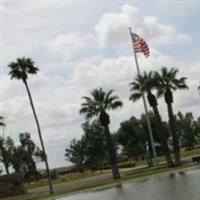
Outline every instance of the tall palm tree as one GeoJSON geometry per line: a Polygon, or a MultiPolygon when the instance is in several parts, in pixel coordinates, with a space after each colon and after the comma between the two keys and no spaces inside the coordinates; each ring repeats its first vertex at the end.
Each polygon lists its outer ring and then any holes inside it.
{"type": "Polygon", "coordinates": [[[162,67],[161,71],[159,72],[155,72],[154,77],[156,81],[157,95],[159,97],[164,96],[165,101],[167,105],[169,122],[170,129],[173,140],[173,145],[175,157],[175,163],[176,165],[180,165],[181,163],[180,151],[179,140],[178,136],[176,132],[176,124],[172,106],[173,100],[173,91],[184,89],[188,89],[188,87],[186,84],[186,77],[177,78],[177,73],[178,75],[179,70],[174,68],[169,69],[166,67],[162,67]]]}
{"type": "Polygon", "coordinates": [[[110,118],[107,112],[107,111],[115,109],[122,106],[122,102],[119,100],[118,96],[112,96],[113,90],[111,90],[107,93],[102,90],[102,88],[98,89],[94,89],[91,93],[91,98],[89,97],[84,97],[82,98],[86,101],[85,102],[81,104],[81,106],[80,113],[84,113],[85,114],[87,119],[89,119],[95,117],[95,116],[99,118],[101,124],[104,128],[104,132],[107,144],[108,152],[109,152],[110,160],[112,168],[112,173],[113,179],[117,179],[120,178],[120,175],[117,164],[117,159],[115,147],[112,137],[109,130],[110,118]]]}
{"type": "Polygon", "coordinates": [[[47,159],[47,157],[43,141],[42,137],[41,130],[38,118],[36,113],[31,94],[28,84],[27,80],[29,75],[36,75],[39,70],[38,68],[34,66],[34,62],[29,58],[21,57],[23,58],[17,58],[16,62],[11,62],[8,66],[10,69],[9,75],[11,76],[11,80],[12,79],[22,80],[26,88],[30,102],[33,113],[36,123],[40,140],[43,152],[44,152],[45,158],[45,163],[48,177],[49,183],[50,193],[53,193],[53,189],[51,180],[50,175],[49,167],[47,159]]]}
{"type": "Polygon", "coordinates": [[[168,141],[168,137],[163,130],[162,124],[162,120],[157,106],[158,106],[157,100],[155,95],[152,92],[153,88],[154,90],[155,85],[153,77],[153,72],[149,72],[149,73],[144,72],[142,75],[137,76],[135,80],[131,83],[131,90],[132,94],[130,96],[130,100],[132,100],[134,102],[138,100],[142,97],[143,93],[146,93],[149,105],[151,106],[154,112],[155,117],[156,117],[158,131],[159,130],[161,131],[161,135],[159,134],[158,136],[164,151],[166,159],[168,166],[173,166],[173,162],[170,154],[170,150],[169,149],[167,139],[168,141]]]}

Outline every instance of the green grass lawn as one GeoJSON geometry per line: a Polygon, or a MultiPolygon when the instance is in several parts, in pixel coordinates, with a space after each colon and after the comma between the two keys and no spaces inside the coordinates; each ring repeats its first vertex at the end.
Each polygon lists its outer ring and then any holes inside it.
{"type": "MultiPolygon", "coordinates": [[[[200,155],[200,147],[196,148],[192,150],[188,150],[190,151],[184,149],[183,147],[181,150],[181,157],[183,160],[189,157],[195,156],[196,155],[200,155]]],[[[141,160],[137,162],[137,166],[144,165],[147,163],[143,160],[141,160]]],[[[165,161],[165,157],[164,156],[160,156],[159,158],[158,156],[158,162],[163,162],[165,161]]]]}
{"type": "Polygon", "coordinates": [[[181,149],[181,154],[182,158],[187,157],[195,156],[196,155],[200,155],[200,147],[194,149],[193,150],[189,150],[181,149]]]}

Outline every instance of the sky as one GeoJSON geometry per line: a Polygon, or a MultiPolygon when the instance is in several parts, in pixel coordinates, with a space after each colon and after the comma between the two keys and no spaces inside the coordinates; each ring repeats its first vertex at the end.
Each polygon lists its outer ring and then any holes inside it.
{"type": "MultiPolygon", "coordinates": [[[[116,131],[119,127],[120,122],[133,116],[140,116],[144,111],[141,100],[135,103],[129,102],[129,84],[136,76],[136,68],[132,51],[132,46],[128,29],[130,25],[134,31],[145,39],[150,48],[150,56],[146,58],[138,53],[138,59],[141,71],[160,70],[161,66],[179,68],[179,75],[188,77],[187,83],[190,89],[186,91],[177,91],[174,96],[174,112],[193,112],[195,118],[199,116],[200,104],[200,98],[197,88],[200,82],[200,65],[199,54],[200,50],[199,39],[200,29],[199,24],[200,18],[199,13],[200,5],[198,1],[90,1],[48,1],[42,0],[28,1],[13,1],[7,0],[1,2],[0,10],[1,14],[1,31],[0,35],[1,59],[1,95],[0,102],[1,108],[0,113],[6,120],[5,136],[11,136],[17,142],[19,133],[30,132],[34,141],[39,145],[39,140],[36,127],[26,91],[21,81],[11,80],[8,75],[9,71],[7,65],[19,57],[29,57],[33,60],[40,71],[36,76],[31,76],[28,80],[41,126],[51,168],[70,165],[64,156],[65,148],[69,147],[70,141],[74,138],[80,138],[82,134],[81,124],[85,121],[84,116],[79,114],[80,105],[83,101],[80,97],[90,95],[91,90],[102,87],[106,91],[114,88],[114,94],[118,95],[123,102],[123,108],[110,112],[111,122],[111,130],[116,131]]],[[[163,119],[167,120],[167,110],[163,99],[159,99],[159,106],[163,119]]]]}

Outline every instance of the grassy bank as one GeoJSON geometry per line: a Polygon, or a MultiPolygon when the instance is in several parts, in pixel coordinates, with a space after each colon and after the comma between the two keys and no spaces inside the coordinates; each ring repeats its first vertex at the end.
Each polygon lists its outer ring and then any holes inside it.
{"type": "MultiPolygon", "coordinates": [[[[162,164],[165,159],[163,156],[158,158],[160,165],[155,168],[147,168],[145,161],[141,161],[137,162],[137,167],[124,170],[121,170],[122,179],[113,181],[110,175],[111,174],[110,170],[103,171],[90,172],[92,171],[87,171],[83,173],[73,173],[60,176],[53,181],[54,186],[58,187],[63,184],[67,184],[71,187],[65,187],[55,192],[53,195],[48,193],[48,188],[46,187],[46,191],[38,192],[37,193],[37,189],[44,188],[45,186],[49,186],[47,180],[41,180],[38,182],[32,182],[26,186],[30,192],[26,195],[21,196],[17,196],[10,198],[5,198],[1,200],[34,200],[53,199],[53,197],[64,194],[64,195],[75,192],[83,190],[95,188],[100,187],[107,187],[126,182],[156,175],[161,174],[167,174],[178,171],[191,169],[193,167],[199,167],[199,165],[193,163],[185,164],[179,167],[169,168],[162,164]],[[88,178],[94,180],[88,182],[88,178]],[[82,181],[83,184],[78,184],[82,181]],[[102,179],[103,175],[106,177],[102,179]]],[[[181,150],[182,160],[187,160],[193,156],[200,154],[200,148],[191,151],[187,151],[184,149],[181,150]]]]}
{"type": "Polygon", "coordinates": [[[75,187],[71,189],[66,189],[61,192],[57,192],[52,195],[48,194],[49,193],[35,194],[29,194],[21,196],[9,198],[1,199],[4,200],[40,200],[47,199],[52,200],[54,196],[55,197],[62,195],[66,195],[75,192],[83,190],[95,188],[96,189],[99,187],[111,187],[117,184],[124,183],[130,181],[138,180],[142,178],[147,178],[155,175],[162,174],[162,175],[177,172],[188,170],[190,170],[196,167],[200,168],[200,166],[196,164],[191,163],[189,164],[183,165],[179,167],[172,168],[168,168],[163,165],[160,165],[156,168],[151,168],[151,169],[144,167],[140,169],[135,170],[133,169],[129,171],[123,172],[122,173],[122,178],[119,180],[115,180],[115,181],[110,178],[108,178],[104,180],[97,183],[89,184],[85,183],[85,185],[79,187],[78,185],[75,187]]]}
{"type": "MultiPolygon", "coordinates": [[[[93,171],[95,172],[90,171],[86,171],[83,173],[78,173],[80,172],[68,174],[60,176],[57,179],[53,180],[53,184],[57,184],[65,182],[67,182],[84,178],[89,177],[91,177],[99,175],[105,173],[102,171],[93,171]]],[[[46,186],[48,185],[48,180],[46,179],[45,179],[38,181],[34,181],[30,183],[27,183],[26,186],[27,189],[31,189],[39,187],[46,186]]],[[[182,159],[186,159],[192,156],[196,155],[200,155],[200,148],[196,148],[198,149],[189,150],[191,151],[186,151],[185,149],[181,149],[181,151],[182,159]]],[[[136,166],[142,166],[146,165],[146,161],[142,160],[141,160],[136,163],[136,166]]],[[[158,156],[158,162],[161,163],[165,161],[165,157],[164,156],[160,156],[159,158],[158,156]]],[[[125,165],[127,163],[122,163],[122,165],[125,165]]]]}
{"type": "MultiPolygon", "coordinates": [[[[54,180],[52,180],[53,185],[54,184],[58,184],[60,183],[72,181],[85,178],[87,177],[91,177],[96,176],[102,174],[102,172],[100,171],[86,171],[83,173],[78,173],[80,172],[66,174],[61,176],[58,176],[58,178],[54,180]]],[[[39,187],[47,186],[48,184],[48,180],[46,179],[42,179],[44,180],[34,181],[30,183],[27,183],[26,186],[27,189],[31,189],[39,187]]]]}

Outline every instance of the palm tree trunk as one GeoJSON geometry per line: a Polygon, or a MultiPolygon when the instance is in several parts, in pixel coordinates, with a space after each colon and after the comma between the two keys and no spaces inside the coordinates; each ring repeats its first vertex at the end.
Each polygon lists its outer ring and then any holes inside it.
{"type": "Polygon", "coordinates": [[[117,179],[121,178],[120,175],[119,170],[117,164],[117,160],[116,153],[113,142],[110,132],[108,124],[107,126],[104,126],[105,136],[107,144],[107,146],[110,158],[110,161],[112,169],[112,173],[113,179],[117,179]]]}
{"type": "Polygon", "coordinates": [[[24,83],[27,91],[31,106],[33,112],[37,127],[40,140],[42,148],[43,151],[45,156],[43,157],[46,159],[44,159],[46,167],[46,169],[48,177],[49,185],[50,193],[51,193],[55,192],[53,190],[53,188],[50,176],[50,172],[48,163],[47,156],[44,145],[42,136],[40,127],[38,119],[36,113],[33,102],[31,94],[26,80],[27,79],[23,80],[24,83]]]}
{"type": "Polygon", "coordinates": [[[179,140],[176,132],[175,123],[175,118],[173,112],[172,104],[171,103],[167,103],[168,114],[169,120],[169,124],[173,140],[173,144],[175,159],[175,164],[177,165],[181,165],[180,151],[179,140]]]}
{"type": "Polygon", "coordinates": [[[11,174],[9,172],[9,168],[7,164],[5,164],[5,168],[7,175],[11,174]]]}
{"type": "Polygon", "coordinates": [[[159,134],[160,141],[162,145],[164,153],[166,158],[167,164],[170,167],[174,166],[173,165],[173,163],[170,152],[167,140],[168,139],[166,135],[165,135],[163,131],[162,122],[159,111],[158,110],[157,106],[154,106],[153,109],[157,122],[157,125],[159,129],[162,133],[161,137],[159,134]]]}

